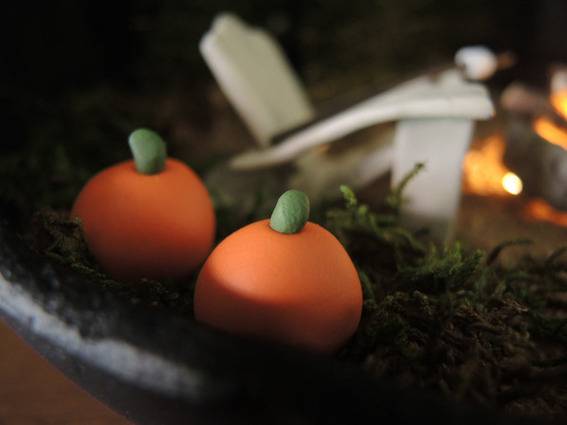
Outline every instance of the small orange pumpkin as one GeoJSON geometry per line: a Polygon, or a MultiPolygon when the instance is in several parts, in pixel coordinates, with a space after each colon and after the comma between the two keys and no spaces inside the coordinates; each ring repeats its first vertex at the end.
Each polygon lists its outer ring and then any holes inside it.
{"type": "Polygon", "coordinates": [[[105,271],[116,279],[134,281],[143,278],[159,279],[168,278],[180,278],[189,274],[203,262],[212,247],[215,231],[215,218],[212,203],[206,188],[194,171],[180,161],[166,157],[165,144],[157,134],[147,129],[139,129],[130,134],[129,143],[135,158],[107,168],[90,179],[79,194],[72,209],[71,216],[81,220],[88,247],[105,271]]]}
{"type": "Polygon", "coordinates": [[[194,299],[194,308],[196,319],[217,328],[235,333],[261,337],[322,352],[330,352],[339,348],[353,335],[359,323],[362,309],[362,290],[358,274],[348,254],[338,240],[329,232],[319,225],[307,221],[310,203],[304,193],[292,190],[284,193],[280,198],[270,220],[262,220],[246,226],[232,234],[219,244],[206,261],[198,277],[194,299]]]}

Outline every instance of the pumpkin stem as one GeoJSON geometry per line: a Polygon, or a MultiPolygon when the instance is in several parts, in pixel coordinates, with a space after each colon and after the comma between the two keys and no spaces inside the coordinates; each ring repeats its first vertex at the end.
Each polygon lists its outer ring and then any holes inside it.
{"type": "Polygon", "coordinates": [[[278,200],[271,216],[270,223],[270,227],[274,230],[286,234],[292,234],[300,232],[309,218],[310,204],[309,199],[305,193],[297,190],[288,190],[281,195],[278,200]]]}
{"type": "Polygon", "coordinates": [[[161,137],[155,132],[148,129],[140,128],[132,132],[129,137],[129,144],[134,160],[137,171],[140,173],[149,175],[161,172],[165,166],[165,161],[167,156],[165,143],[161,137]]]}

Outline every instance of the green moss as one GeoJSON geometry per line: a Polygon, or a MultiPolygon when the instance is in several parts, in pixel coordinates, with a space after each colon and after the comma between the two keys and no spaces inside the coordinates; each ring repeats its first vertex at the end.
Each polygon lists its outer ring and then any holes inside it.
{"type": "Polygon", "coordinates": [[[168,309],[184,315],[192,315],[193,307],[193,289],[196,276],[190,276],[184,281],[162,281],[148,280],[132,283],[117,281],[112,278],[101,269],[89,252],[84,238],[80,221],[69,219],[66,213],[59,213],[49,209],[43,209],[34,215],[33,225],[29,236],[33,247],[36,251],[40,252],[55,262],[83,275],[95,285],[99,285],[108,290],[136,305],[143,305],[152,309],[168,309]]]}
{"type": "MultiPolygon", "coordinates": [[[[561,413],[560,401],[563,393],[560,373],[555,379],[534,382],[529,376],[554,375],[547,368],[563,364],[567,355],[567,318],[555,316],[549,308],[551,298],[567,288],[565,254],[567,250],[563,248],[542,259],[527,256],[512,267],[504,268],[497,261],[499,254],[508,247],[529,243],[524,240],[504,242],[489,253],[478,250],[467,250],[459,242],[439,248],[400,226],[398,211],[403,200],[403,188],[392,193],[379,214],[359,202],[352,191],[343,186],[344,207],[330,210],[327,217],[329,226],[346,247],[359,270],[364,291],[364,306],[360,327],[349,345],[339,354],[345,361],[360,362],[373,374],[397,380],[400,384],[440,392],[449,397],[507,409],[520,409],[524,403],[540,403],[549,412],[561,413]],[[517,385],[526,385],[527,391],[517,391],[517,385]]],[[[402,184],[407,184],[418,168],[402,184]]]]}
{"type": "MultiPolygon", "coordinates": [[[[372,374],[395,380],[401,385],[429,390],[453,398],[508,409],[535,403],[545,407],[546,412],[561,412],[562,388],[561,373],[555,380],[554,369],[563,367],[567,356],[567,320],[552,309],[555,295],[564,293],[567,287],[566,248],[539,259],[527,256],[513,266],[505,268],[498,263],[498,257],[503,250],[527,241],[503,242],[490,253],[467,249],[458,243],[439,247],[402,227],[399,218],[399,208],[403,199],[401,190],[396,192],[376,212],[359,202],[352,190],[341,186],[345,205],[313,211],[345,246],[359,271],[364,295],[364,304],[360,326],[351,341],[338,355],[342,361],[361,364],[372,374]]],[[[88,252],[79,223],[51,210],[42,210],[36,214],[30,240],[36,249],[58,263],[84,275],[96,285],[100,285],[135,304],[141,304],[152,309],[167,309],[191,316],[194,275],[188,282],[149,282],[133,285],[113,280],[102,271],[88,252]]],[[[225,220],[223,234],[228,234],[256,215],[255,211],[238,211],[231,220],[225,220]]],[[[231,215],[231,210],[225,205],[219,213],[231,215]]],[[[249,207],[254,209],[259,202],[252,202],[249,207]]]]}

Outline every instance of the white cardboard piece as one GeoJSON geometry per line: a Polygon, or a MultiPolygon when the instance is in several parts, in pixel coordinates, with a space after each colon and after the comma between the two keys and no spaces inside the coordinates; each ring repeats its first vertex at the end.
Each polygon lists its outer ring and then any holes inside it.
{"type": "Polygon", "coordinates": [[[466,118],[440,118],[438,119],[406,119],[398,122],[395,136],[392,175],[392,185],[396,185],[419,163],[424,163],[425,167],[406,187],[404,191],[403,218],[407,225],[413,228],[424,227],[429,229],[433,238],[441,242],[450,241],[454,235],[455,221],[460,200],[461,190],[462,163],[470,142],[473,128],[473,121],[466,118]]]}
{"type": "Polygon", "coordinates": [[[332,142],[356,131],[377,124],[405,119],[423,118],[447,118],[486,119],[493,115],[493,107],[486,90],[482,85],[465,81],[456,70],[449,70],[436,79],[426,76],[417,78],[351,107],[333,116],[306,128],[302,131],[294,134],[272,147],[248,152],[238,155],[231,160],[231,166],[240,170],[268,167],[284,163],[294,159],[306,150],[316,146],[332,142]]]}
{"type": "Polygon", "coordinates": [[[265,31],[250,27],[233,14],[223,13],[214,20],[211,30],[204,35],[200,43],[200,51],[220,86],[254,136],[260,146],[267,146],[274,135],[310,120],[314,114],[313,108],[301,83],[287,61],[278,43],[265,31]]]}
{"type": "Polygon", "coordinates": [[[425,163],[426,168],[407,187],[405,193],[407,200],[402,212],[407,224],[413,227],[428,227],[435,239],[445,242],[453,238],[455,220],[460,199],[462,163],[471,140],[474,120],[487,119],[495,113],[486,89],[481,85],[465,81],[457,70],[448,70],[435,80],[428,77],[421,77],[368,100],[308,128],[273,147],[240,155],[231,160],[232,167],[240,169],[250,169],[278,164],[296,158],[306,150],[322,144],[329,143],[357,130],[388,121],[397,121],[393,152],[389,144],[379,145],[371,156],[357,165],[363,168],[366,182],[383,175],[389,167],[384,167],[384,162],[392,158],[392,185],[396,185],[419,161],[425,163]],[[374,162],[380,165],[372,169],[368,168],[374,162]]]}
{"type": "MultiPolygon", "coordinates": [[[[397,121],[393,147],[391,143],[375,144],[375,150],[352,166],[359,167],[359,172],[348,173],[341,171],[342,175],[354,175],[357,182],[367,182],[384,174],[391,161],[392,185],[396,184],[419,162],[424,162],[426,167],[411,183],[406,190],[407,203],[401,212],[413,226],[428,226],[439,241],[446,241],[453,236],[453,229],[461,191],[462,161],[471,139],[474,120],[487,119],[494,114],[493,105],[483,85],[465,80],[461,72],[454,68],[434,77],[425,76],[414,79],[342,111],[292,134],[275,146],[268,146],[273,136],[307,122],[314,117],[313,109],[300,82],[290,67],[277,43],[266,32],[249,27],[232,14],[221,14],[214,22],[211,30],[203,37],[199,48],[222,89],[249,127],[262,148],[238,155],[230,161],[231,167],[242,171],[273,166],[297,159],[308,150],[337,140],[358,130],[382,123],[397,121]]],[[[303,169],[302,179],[309,178],[303,169]]],[[[330,161],[319,163],[331,167],[330,161]]],[[[320,160],[314,155],[313,164],[320,160]]]]}

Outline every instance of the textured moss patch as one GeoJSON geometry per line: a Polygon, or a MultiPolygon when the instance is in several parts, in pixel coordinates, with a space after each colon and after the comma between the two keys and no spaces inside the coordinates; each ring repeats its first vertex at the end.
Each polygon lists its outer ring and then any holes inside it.
{"type": "MultiPolygon", "coordinates": [[[[344,206],[333,206],[315,210],[313,216],[335,233],[350,253],[360,273],[364,291],[364,307],[361,325],[349,345],[338,354],[342,361],[360,364],[374,375],[396,380],[403,386],[428,390],[450,398],[491,406],[518,413],[558,415],[566,411],[567,389],[564,383],[567,372],[567,272],[566,249],[561,249],[544,258],[525,257],[513,267],[505,268],[498,264],[498,256],[503,250],[526,241],[506,241],[489,253],[465,248],[458,243],[440,248],[429,242],[426,235],[413,233],[399,225],[399,208],[403,199],[401,190],[395,190],[377,213],[358,201],[354,193],[343,186],[344,206]]],[[[57,262],[85,276],[95,285],[100,285],[133,303],[155,309],[165,309],[191,316],[194,276],[182,282],[163,282],[149,281],[132,284],[114,281],[101,270],[88,252],[79,222],[69,220],[65,213],[44,209],[35,214],[29,238],[35,249],[57,262]]],[[[234,230],[246,223],[234,222],[234,230]]]]}
{"type": "Polygon", "coordinates": [[[383,213],[378,214],[358,202],[354,194],[347,188],[342,188],[346,207],[330,210],[327,215],[328,225],[346,246],[361,274],[365,298],[362,322],[350,345],[339,355],[347,361],[361,363],[374,375],[394,379],[404,386],[430,390],[450,398],[491,406],[518,413],[560,415],[567,411],[565,378],[567,371],[567,263],[564,249],[558,250],[546,258],[538,259],[527,256],[510,269],[499,266],[497,259],[502,250],[527,241],[504,242],[489,253],[465,249],[458,243],[440,248],[400,227],[398,219],[399,202],[401,191],[394,191],[383,213]]]}

